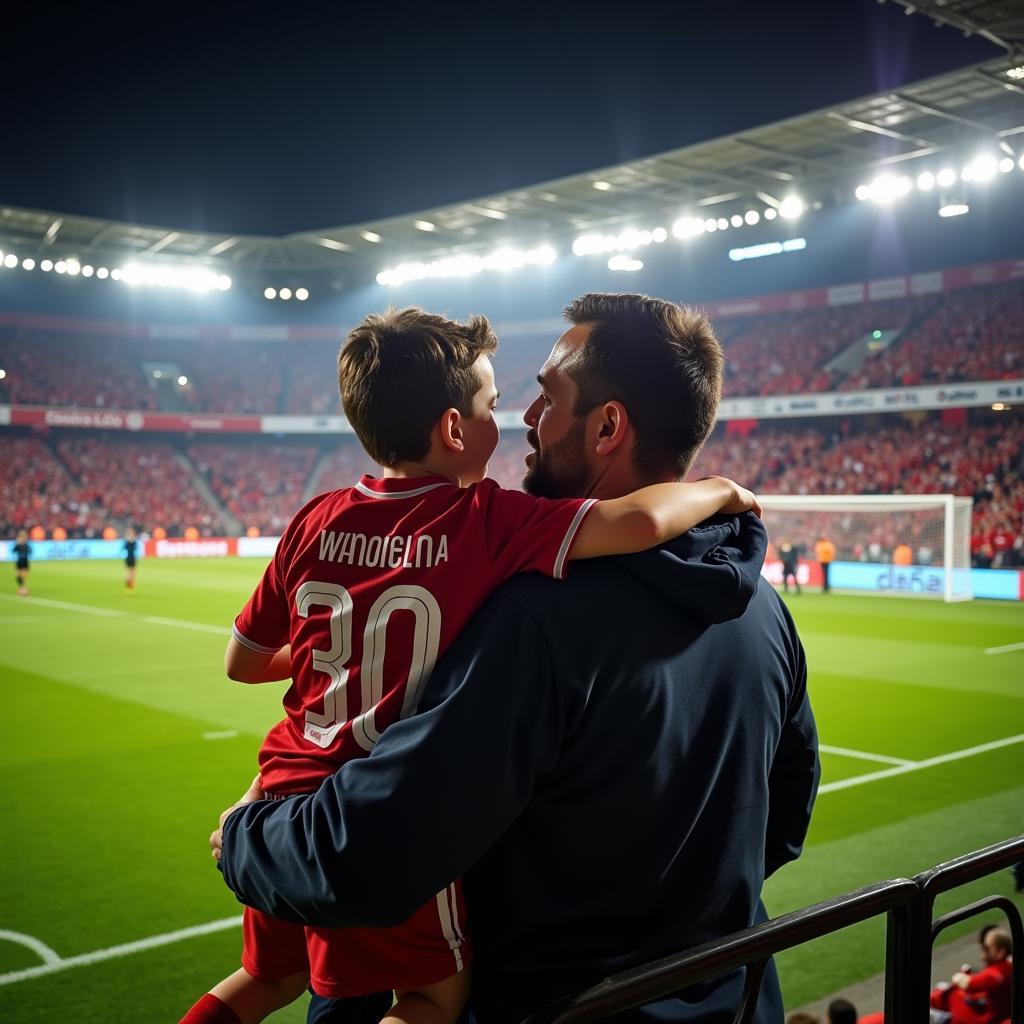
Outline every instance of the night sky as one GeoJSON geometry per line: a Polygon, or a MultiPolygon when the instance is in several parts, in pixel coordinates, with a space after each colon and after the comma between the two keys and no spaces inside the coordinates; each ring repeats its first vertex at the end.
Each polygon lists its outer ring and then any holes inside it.
{"type": "Polygon", "coordinates": [[[480,4],[469,14],[454,5],[348,4],[211,5],[205,10],[169,5],[15,5],[4,16],[0,203],[189,229],[265,235],[354,223],[544,181],[733,132],[998,56],[997,47],[875,0],[800,2],[603,2],[480,4]]]}

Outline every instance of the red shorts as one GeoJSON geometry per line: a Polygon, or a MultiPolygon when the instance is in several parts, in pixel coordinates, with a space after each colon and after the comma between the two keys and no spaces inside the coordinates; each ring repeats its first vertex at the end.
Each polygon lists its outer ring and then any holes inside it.
{"type": "Polygon", "coordinates": [[[393,928],[361,928],[339,929],[305,927],[280,920],[248,907],[244,910],[242,967],[253,977],[273,981],[309,970],[311,986],[318,996],[346,998],[392,989],[417,988],[443,980],[469,967],[472,949],[466,936],[466,914],[460,879],[422,906],[406,922],[393,928]]]}

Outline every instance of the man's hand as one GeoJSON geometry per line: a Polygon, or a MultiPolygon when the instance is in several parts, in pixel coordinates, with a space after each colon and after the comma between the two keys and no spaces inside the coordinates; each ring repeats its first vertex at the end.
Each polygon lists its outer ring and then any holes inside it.
{"type": "Polygon", "coordinates": [[[220,815],[218,829],[211,834],[209,841],[213,858],[218,861],[221,857],[222,843],[222,828],[228,817],[237,809],[264,798],[264,793],[260,784],[260,776],[257,775],[247,790],[239,800],[228,808],[220,815]]]}
{"type": "Polygon", "coordinates": [[[952,983],[962,989],[966,990],[970,982],[970,975],[965,972],[961,971],[956,973],[952,976],[952,983]]]}

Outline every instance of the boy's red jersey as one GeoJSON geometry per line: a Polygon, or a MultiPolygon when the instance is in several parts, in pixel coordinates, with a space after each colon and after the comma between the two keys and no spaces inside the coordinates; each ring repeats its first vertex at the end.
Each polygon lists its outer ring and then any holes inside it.
{"type": "Polygon", "coordinates": [[[268,733],[259,756],[263,788],[274,793],[308,792],[346,760],[368,754],[386,726],[416,712],[420,692],[434,665],[486,597],[504,581],[519,572],[536,571],[563,578],[573,542],[593,499],[546,500],[503,489],[490,479],[463,489],[440,477],[363,478],[356,486],[318,496],[299,511],[286,529],[274,557],[248,603],[236,619],[232,635],[242,644],[266,654],[291,644],[292,684],[283,699],[287,717],[268,733]]]}

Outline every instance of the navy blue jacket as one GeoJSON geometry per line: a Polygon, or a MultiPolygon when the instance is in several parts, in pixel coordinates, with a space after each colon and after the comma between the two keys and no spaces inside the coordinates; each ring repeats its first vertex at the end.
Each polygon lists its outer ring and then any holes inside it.
{"type": "MultiPolygon", "coordinates": [[[[225,824],[221,871],[240,901],[286,919],[333,926],[398,924],[455,876],[464,873],[476,953],[472,1006],[482,1024],[518,1021],[549,1002],[618,972],[763,920],[760,893],[765,876],[800,854],[819,775],[815,726],[807,698],[804,654],[789,614],[771,587],[759,581],[767,535],[754,515],[714,519],[655,552],[574,564],[566,582],[521,575],[495,593],[437,665],[416,716],[389,727],[368,758],[347,763],[312,796],[254,804],[233,814],[225,824]]],[[[741,971],[630,1015],[634,1021],[729,1021],[738,997],[741,971]]],[[[773,969],[766,977],[757,1021],[782,1022],[781,996],[773,969]]]]}

